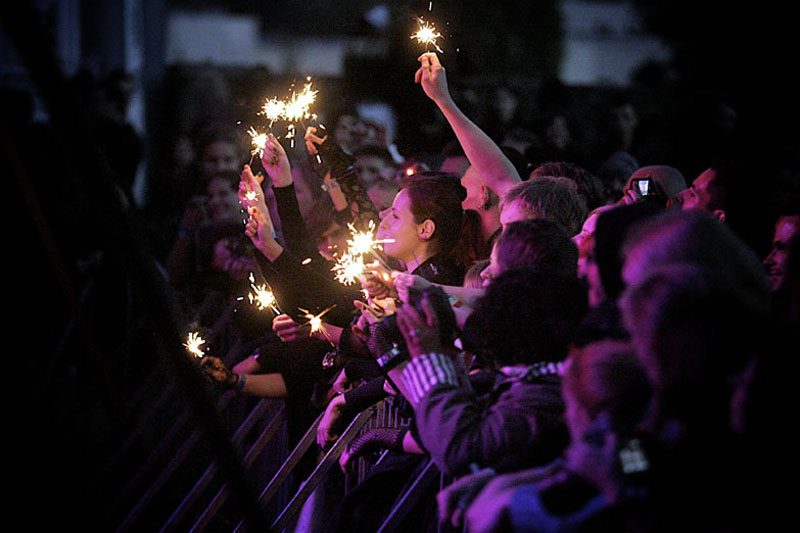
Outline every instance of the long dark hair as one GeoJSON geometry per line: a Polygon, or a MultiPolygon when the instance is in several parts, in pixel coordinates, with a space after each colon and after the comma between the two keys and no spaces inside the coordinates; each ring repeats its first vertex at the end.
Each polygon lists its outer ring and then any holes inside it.
{"type": "Polygon", "coordinates": [[[447,173],[427,171],[404,178],[400,187],[407,191],[414,220],[418,224],[428,219],[434,221],[435,229],[432,241],[434,253],[446,255],[462,268],[466,269],[476,260],[484,258],[486,254],[485,245],[481,246],[480,218],[477,212],[462,209],[462,203],[467,193],[457,177],[447,173]]]}

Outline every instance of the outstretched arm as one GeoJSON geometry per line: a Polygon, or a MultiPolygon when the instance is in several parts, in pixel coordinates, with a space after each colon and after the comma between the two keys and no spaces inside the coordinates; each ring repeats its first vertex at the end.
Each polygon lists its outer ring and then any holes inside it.
{"type": "Polygon", "coordinates": [[[511,186],[522,180],[514,166],[494,141],[470,119],[463,113],[453,100],[448,88],[445,71],[436,54],[429,51],[419,57],[420,66],[415,75],[415,82],[421,85],[426,95],[438,106],[453,130],[469,161],[484,179],[488,187],[500,197],[511,186]]]}

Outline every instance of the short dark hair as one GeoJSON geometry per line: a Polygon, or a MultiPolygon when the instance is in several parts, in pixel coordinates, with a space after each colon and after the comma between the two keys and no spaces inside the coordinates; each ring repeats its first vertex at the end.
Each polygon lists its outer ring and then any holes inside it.
{"type": "Polygon", "coordinates": [[[529,269],[518,269],[505,272],[492,281],[463,327],[462,341],[465,349],[502,365],[531,364],[544,361],[561,361],[566,357],[572,333],[587,310],[587,298],[584,285],[575,276],[561,275],[551,272],[529,269]]]}
{"type": "Polygon", "coordinates": [[[547,219],[532,219],[508,223],[495,244],[497,257],[506,271],[521,268],[534,268],[562,274],[576,275],[577,270],[578,252],[577,247],[563,228],[555,222],[547,219]]]}

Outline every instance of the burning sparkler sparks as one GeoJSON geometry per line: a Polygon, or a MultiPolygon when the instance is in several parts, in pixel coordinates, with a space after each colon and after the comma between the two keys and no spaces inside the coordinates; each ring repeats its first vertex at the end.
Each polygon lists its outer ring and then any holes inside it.
{"type": "Polygon", "coordinates": [[[416,32],[411,35],[411,39],[416,39],[418,43],[426,45],[426,52],[431,45],[440,53],[444,53],[437,43],[437,40],[443,37],[441,33],[437,31],[435,27],[432,23],[424,21],[423,17],[418,17],[419,26],[416,32]]]}
{"type": "MultiPolygon", "coordinates": [[[[259,114],[265,116],[268,122],[268,133],[275,122],[283,120],[288,122],[288,132],[285,138],[290,139],[294,148],[295,130],[295,123],[300,123],[305,127],[303,121],[309,119],[315,120],[318,116],[310,111],[311,106],[316,100],[318,90],[312,88],[312,83],[310,75],[303,89],[299,92],[293,91],[290,97],[282,100],[277,97],[270,98],[265,101],[259,114]]],[[[265,151],[267,139],[267,133],[260,133],[252,127],[248,130],[254,148],[251,155],[261,157],[265,151]]]]}
{"type": "Polygon", "coordinates": [[[358,231],[352,223],[348,225],[352,238],[347,241],[348,249],[337,261],[332,269],[335,273],[335,279],[345,285],[351,285],[362,277],[368,266],[365,259],[365,255],[373,255],[380,263],[384,262],[377,254],[377,250],[382,250],[382,244],[392,242],[394,239],[375,239],[376,228],[374,222],[370,221],[367,231],[358,231]]]}
{"type": "Polygon", "coordinates": [[[277,305],[277,301],[274,294],[267,284],[256,284],[254,276],[251,272],[250,277],[249,276],[252,291],[248,295],[249,302],[257,307],[258,310],[270,309],[277,314],[280,314],[277,305]]]}
{"type": "Polygon", "coordinates": [[[273,123],[281,119],[284,115],[286,108],[286,103],[276,97],[271,99],[266,100],[262,107],[261,114],[265,116],[269,122],[270,129],[273,123]]]}
{"type": "Polygon", "coordinates": [[[362,277],[366,269],[366,264],[363,257],[359,255],[355,256],[345,253],[337,261],[332,269],[335,273],[335,279],[344,285],[352,285],[362,277]]]}
{"type": "Polygon", "coordinates": [[[306,84],[301,92],[293,92],[289,100],[285,103],[285,107],[282,115],[288,122],[301,122],[306,119],[315,119],[316,115],[310,112],[310,106],[315,102],[318,91],[312,88],[312,83],[309,76],[306,84]]]}
{"type": "Polygon", "coordinates": [[[202,338],[198,332],[190,332],[184,345],[188,352],[192,354],[197,358],[201,358],[205,356],[205,353],[202,348],[202,345],[206,343],[206,340],[202,338]]]}
{"type": "Polygon", "coordinates": [[[258,155],[260,157],[262,156],[265,149],[266,149],[267,137],[267,133],[260,133],[251,126],[247,133],[250,135],[253,148],[251,152],[252,156],[258,155]]]}
{"type": "Polygon", "coordinates": [[[304,323],[310,326],[310,330],[309,335],[312,335],[316,333],[321,332],[329,342],[333,343],[326,329],[321,318],[335,307],[336,305],[329,307],[317,315],[312,314],[309,310],[298,308],[304,315],[308,322],[304,323]]]}

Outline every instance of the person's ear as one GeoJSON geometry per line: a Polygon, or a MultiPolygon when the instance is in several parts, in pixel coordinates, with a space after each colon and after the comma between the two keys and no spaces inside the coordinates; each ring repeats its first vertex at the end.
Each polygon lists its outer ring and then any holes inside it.
{"type": "Polygon", "coordinates": [[[427,240],[431,239],[434,233],[436,228],[435,223],[432,219],[426,219],[419,225],[418,229],[418,233],[419,237],[423,240],[427,240]]]}
{"type": "Polygon", "coordinates": [[[719,221],[724,223],[726,219],[726,214],[724,210],[721,209],[717,209],[712,212],[713,216],[717,218],[719,221]]]}
{"type": "Polygon", "coordinates": [[[481,202],[480,206],[482,210],[488,210],[491,205],[491,192],[489,188],[485,185],[481,185],[481,202]]]}

